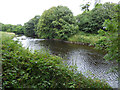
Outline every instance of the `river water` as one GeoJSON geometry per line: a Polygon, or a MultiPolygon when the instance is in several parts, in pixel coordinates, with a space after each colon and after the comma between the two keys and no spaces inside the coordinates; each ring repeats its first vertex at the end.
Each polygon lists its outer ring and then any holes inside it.
{"type": "Polygon", "coordinates": [[[75,65],[79,68],[76,69],[84,74],[83,75],[87,76],[86,77],[90,76],[92,78],[98,78],[102,80],[105,80],[108,84],[114,88],[118,88],[118,72],[109,72],[110,68],[111,68],[118,65],[117,63],[111,61],[109,62],[104,60],[103,57],[105,53],[101,51],[97,50],[96,50],[93,48],[88,46],[78,45],[67,43],[60,41],[49,40],[41,39],[36,39],[24,36],[19,36],[21,37],[17,37],[13,39],[15,40],[19,39],[17,40],[24,46],[22,47],[28,48],[32,51],[37,50],[44,50],[42,49],[49,50],[49,51],[50,54],[59,56],[63,58],[63,61],[69,65],[75,65]],[[110,73],[107,73],[108,72],[110,73]]]}

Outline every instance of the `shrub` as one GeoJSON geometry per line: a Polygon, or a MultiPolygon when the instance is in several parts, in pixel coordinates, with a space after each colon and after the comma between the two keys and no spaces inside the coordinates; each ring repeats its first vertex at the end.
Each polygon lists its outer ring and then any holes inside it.
{"type": "Polygon", "coordinates": [[[93,80],[89,78],[84,77],[81,73],[75,74],[75,72],[73,71],[77,70],[73,67],[64,66],[64,65],[61,58],[56,56],[53,56],[47,53],[43,53],[35,51],[36,52],[32,53],[27,49],[23,48],[16,40],[16,42],[12,40],[11,41],[13,34],[10,38],[10,35],[3,34],[2,37],[2,55],[3,73],[2,77],[3,81],[3,88],[94,88],[92,87],[101,88],[110,88],[110,86],[100,81],[93,80]]]}
{"type": "Polygon", "coordinates": [[[37,14],[36,16],[28,21],[29,22],[24,23],[24,27],[23,25],[24,29],[24,34],[27,36],[32,37],[36,37],[37,35],[36,30],[37,32],[37,27],[36,27],[40,18],[39,14],[38,16],[37,14]]]}
{"type": "Polygon", "coordinates": [[[76,26],[75,23],[75,18],[74,18],[72,13],[67,7],[63,6],[56,6],[58,7],[53,7],[48,10],[44,11],[42,15],[41,16],[41,17],[37,26],[37,32],[39,37],[42,38],[53,39],[53,38],[66,40],[69,37],[77,32],[78,28],[77,24],[76,26]]]}
{"type": "Polygon", "coordinates": [[[76,16],[76,18],[79,28],[80,31],[83,31],[89,33],[98,33],[96,32],[100,29],[103,29],[103,26],[102,25],[106,19],[111,19],[111,16],[113,16],[117,13],[117,9],[116,11],[115,6],[118,4],[110,3],[106,3],[104,4],[100,4],[98,5],[90,11],[82,13],[82,14],[76,16]]]}

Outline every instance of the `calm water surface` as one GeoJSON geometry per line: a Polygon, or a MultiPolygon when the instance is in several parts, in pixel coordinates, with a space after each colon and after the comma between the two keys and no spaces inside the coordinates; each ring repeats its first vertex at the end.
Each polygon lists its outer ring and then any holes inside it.
{"type": "Polygon", "coordinates": [[[49,40],[41,39],[34,39],[29,37],[23,36],[19,36],[21,37],[14,38],[14,40],[19,39],[20,42],[22,43],[23,47],[28,48],[31,50],[39,50],[44,49],[49,50],[49,53],[55,55],[62,57],[67,64],[70,65],[76,65],[78,67],[78,71],[80,71],[87,77],[89,76],[93,78],[95,77],[97,78],[106,80],[113,88],[117,88],[118,86],[118,72],[113,72],[107,73],[111,67],[116,66],[117,66],[117,63],[110,62],[103,60],[104,52],[96,50],[91,47],[80,45],[78,45],[67,43],[60,41],[49,40]]]}

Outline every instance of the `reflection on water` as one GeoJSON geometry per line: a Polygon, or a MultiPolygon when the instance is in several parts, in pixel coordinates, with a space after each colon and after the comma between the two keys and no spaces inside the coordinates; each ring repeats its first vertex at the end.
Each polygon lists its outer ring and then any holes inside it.
{"type": "MultiPolygon", "coordinates": [[[[67,62],[68,65],[77,65],[78,69],[78,71],[81,71],[86,77],[91,76],[93,78],[95,77],[101,79],[105,79],[113,88],[117,88],[118,86],[118,73],[116,72],[107,73],[112,66],[116,66],[118,64],[116,63],[110,62],[108,63],[107,61],[103,60],[104,52],[96,50],[91,47],[80,45],[71,44],[60,41],[49,40],[41,39],[34,39],[29,37],[21,36],[22,37],[17,37],[17,40],[18,38],[21,43],[22,43],[23,47],[28,48],[31,50],[41,50],[43,48],[47,50],[49,50],[50,54],[56,55],[61,57],[63,58],[65,62],[67,62]]],[[[15,37],[14,40],[16,39],[15,37]]]]}

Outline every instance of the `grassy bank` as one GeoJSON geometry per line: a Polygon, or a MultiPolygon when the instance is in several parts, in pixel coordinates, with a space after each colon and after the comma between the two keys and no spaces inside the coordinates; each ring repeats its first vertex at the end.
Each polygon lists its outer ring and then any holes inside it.
{"type": "Polygon", "coordinates": [[[73,67],[72,66],[70,70],[70,67],[66,66],[63,65],[62,58],[55,56],[50,55],[49,53],[45,53],[37,52],[32,53],[27,49],[23,48],[20,44],[17,44],[17,41],[13,41],[12,39],[14,36],[14,34],[12,34],[0,32],[1,35],[2,33],[2,54],[3,78],[2,76],[3,82],[3,88],[7,88],[11,87],[16,88],[110,88],[110,86],[105,83],[100,81],[101,80],[96,79],[92,80],[94,79],[84,77],[81,73],[76,73],[75,75],[74,71],[77,70],[73,67]]]}
{"type": "Polygon", "coordinates": [[[95,47],[95,45],[99,40],[100,39],[104,37],[96,34],[93,34],[85,33],[81,31],[71,37],[67,39],[69,40],[67,41],[76,42],[87,43],[91,45],[94,45],[95,47]]]}

